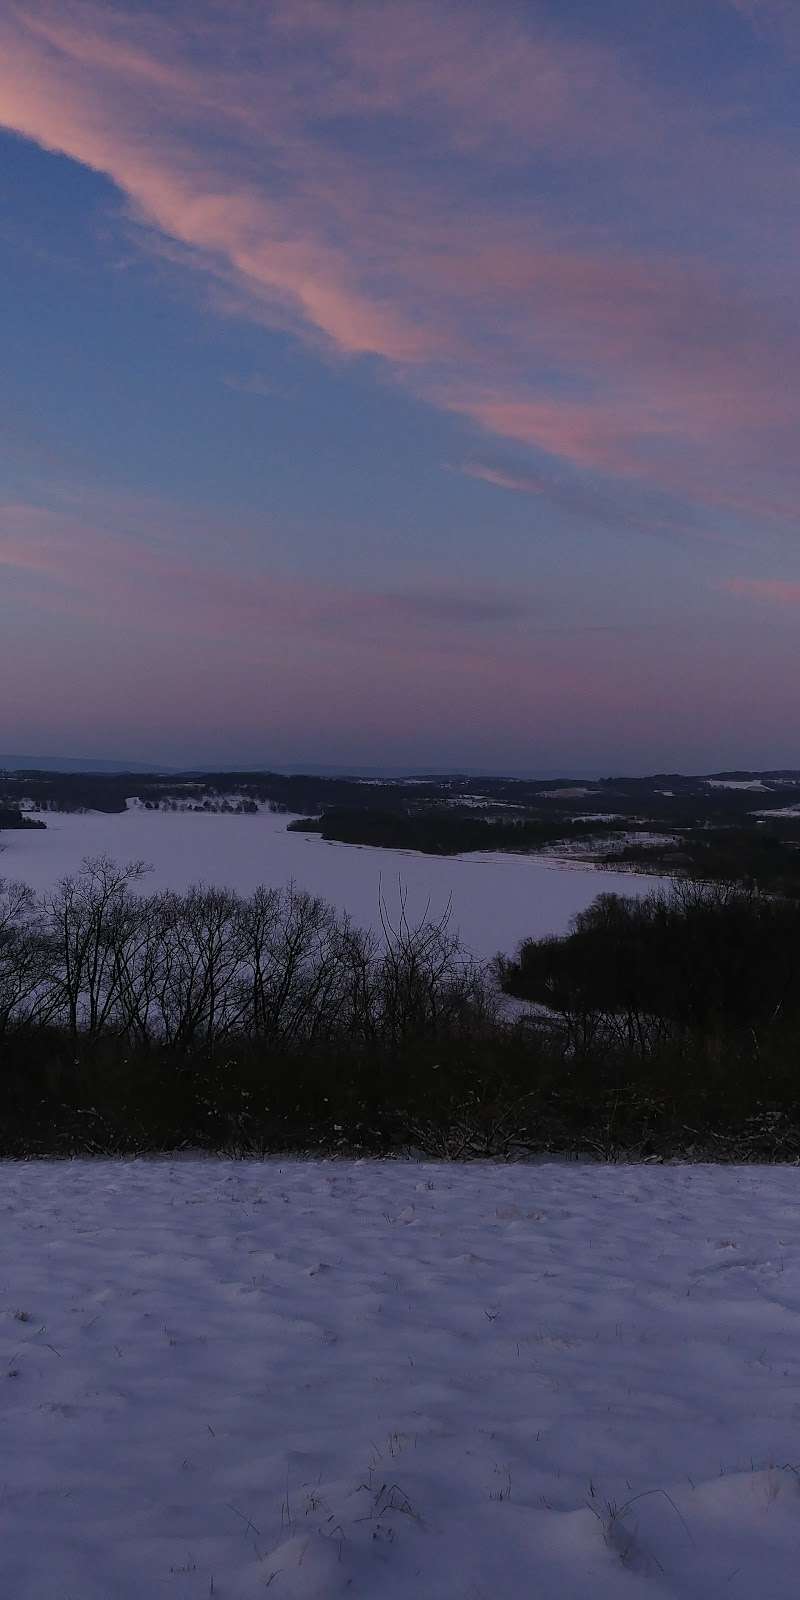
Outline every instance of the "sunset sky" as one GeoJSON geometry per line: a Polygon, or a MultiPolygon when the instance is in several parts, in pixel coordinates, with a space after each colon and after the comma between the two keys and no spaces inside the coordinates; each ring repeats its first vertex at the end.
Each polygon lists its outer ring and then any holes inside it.
{"type": "Polygon", "coordinates": [[[50,0],[4,0],[0,10],[0,468],[0,752],[124,758],[170,763],[341,764],[611,772],[800,765],[800,0],[50,0]]]}

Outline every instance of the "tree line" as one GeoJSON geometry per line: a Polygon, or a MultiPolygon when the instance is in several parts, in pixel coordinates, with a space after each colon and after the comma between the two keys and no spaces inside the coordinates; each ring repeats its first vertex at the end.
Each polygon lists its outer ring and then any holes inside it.
{"type": "Polygon", "coordinates": [[[46,825],[42,822],[27,815],[17,806],[0,801],[0,830],[41,829],[46,825]]]}
{"type": "Polygon", "coordinates": [[[419,851],[427,854],[446,855],[482,851],[532,851],[560,841],[591,840],[613,835],[618,829],[609,824],[572,819],[557,816],[550,820],[503,815],[486,819],[469,810],[425,808],[399,811],[363,807],[327,809],[321,816],[299,818],[289,823],[287,831],[318,833],[328,841],[419,851]]]}
{"type": "Polygon", "coordinates": [[[381,936],[355,925],[326,902],[295,887],[259,888],[247,896],[215,887],[146,893],[141,862],[120,867],[101,855],[42,897],[23,884],[0,881],[0,1047],[2,1110],[0,1149],[84,1148],[91,1128],[104,1147],[220,1142],[248,1125],[263,1139],[332,1141],[346,1113],[349,1133],[374,1117],[377,1103],[399,1115],[410,1084],[391,1076],[401,1058],[480,1035],[492,1024],[495,1001],[486,973],[471,960],[449,928],[449,915],[412,925],[401,889],[395,913],[381,898],[381,936]]]}
{"type": "Polygon", "coordinates": [[[343,1034],[351,1040],[399,1039],[409,1031],[438,1033],[466,1012],[487,1007],[487,981],[449,929],[449,916],[411,926],[402,892],[395,922],[384,900],[380,903],[384,938],[357,926],[323,900],[295,887],[259,888],[247,897],[227,889],[199,886],[184,893],[139,891],[147,869],[138,862],[121,867],[104,855],[86,861],[78,875],[64,877],[52,893],[38,897],[25,885],[0,880],[0,1038],[33,1028],[57,1028],[75,1047],[106,1038],[144,1047],[186,1051],[216,1048],[236,1037],[288,1048],[343,1034]]]}
{"type": "Polygon", "coordinates": [[[451,929],[448,915],[411,924],[401,889],[395,910],[382,898],[378,933],[358,927],[329,904],[294,887],[257,889],[247,897],[219,887],[147,893],[143,866],[97,857],[41,897],[22,884],[0,881],[0,1154],[176,1148],[422,1150],[441,1155],[501,1155],[535,1150],[646,1155],[698,1153],[764,1157],[800,1154],[800,1105],[796,1066],[800,1041],[800,905],[727,885],[682,883],[639,899],[601,895],[561,938],[530,940],[488,969],[473,962],[451,929]]]}

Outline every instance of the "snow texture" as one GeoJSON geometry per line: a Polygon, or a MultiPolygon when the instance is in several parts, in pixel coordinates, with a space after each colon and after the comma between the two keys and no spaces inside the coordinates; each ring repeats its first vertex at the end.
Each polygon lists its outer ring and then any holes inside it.
{"type": "Polygon", "coordinates": [[[251,816],[151,812],[132,809],[120,815],[46,813],[47,831],[15,831],[2,835],[0,875],[24,880],[40,891],[52,888],[62,874],[77,872],[84,857],[105,852],[120,863],[141,858],[153,866],[145,887],[183,889],[200,880],[250,893],[259,883],[281,887],[293,878],[299,888],[324,897],[362,926],[379,927],[379,895],[384,894],[390,915],[397,913],[399,882],[408,891],[408,914],[411,921],[440,917],[452,904],[452,925],[478,960],[488,959],[499,951],[511,952],[522,938],[564,932],[571,917],[601,893],[642,894],[659,881],[550,861],[528,855],[497,853],[440,858],[412,852],[328,843],[317,836],[287,832],[287,816],[270,814],[251,816]]]}
{"type": "Polygon", "coordinates": [[[12,1600],[246,1600],[269,1599],[470,1600],[795,1600],[800,1529],[800,1403],[798,1173],[794,1169],[389,1163],[304,1161],[242,1163],[175,1158],[157,1161],[2,1164],[3,1245],[0,1296],[0,1593],[12,1600]]]}

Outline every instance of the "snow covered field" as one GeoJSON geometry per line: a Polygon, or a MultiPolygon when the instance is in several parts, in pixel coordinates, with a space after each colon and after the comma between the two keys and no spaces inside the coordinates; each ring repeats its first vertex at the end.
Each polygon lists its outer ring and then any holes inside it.
{"type": "Polygon", "coordinates": [[[53,886],[62,874],[79,870],[83,857],[106,852],[119,862],[140,858],[153,866],[147,885],[182,889],[200,880],[248,892],[260,883],[281,886],[293,878],[298,886],[329,900],[363,926],[377,926],[380,886],[391,909],[397,905],[399,879],[408,890],[408,910],[412,920],[441,915],[452,898],[452,923],[476,957],[486,960],[500,950],[510,953],[523,937],[564,931],[571,917],[602,892],[644,893],[656,880],[522,856],[497,853],[440,858],[399,851],[328,843],[317,836],[286,832],[287,817],[267,813],[254,816],[129,811],[123,814],[46,814],[47,831],[5,832],[0,841],[0,876],[22,879],[41,891],[53,886]]]}
{"type": "Polygon", "coordinates": [[[256,1600],[328,1600],[328,1596],[439,1600],[678,1600],[795,1600],[800,1539],[800,1404],[798,1171],[784,1168],[520,1166],[163,1160],[0,1165],[3,1230],[0,1307],[0,1593],[12,1600],[256,1600]]]}

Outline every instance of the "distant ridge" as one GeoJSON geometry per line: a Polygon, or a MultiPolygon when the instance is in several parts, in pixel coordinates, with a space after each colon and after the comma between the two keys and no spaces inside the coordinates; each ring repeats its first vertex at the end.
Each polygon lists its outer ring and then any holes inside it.
{"type": "Polygon", "coordinates": [[[0,771],[11,772],[28,771],[108,774],[139,773],[168,774],[175,770],[155,763],[128,762],[85,758],[35,757],[0,753],[0,771]]]}
{"type": "Polygon", "coordinates": [[[743,782],[761,779],[775,782],[800,780],[800,768],[732,769],[693,774],[673,772],[632,774],[578,770],[522,768],[490,768],[465,765],[458,767],[438,767],[429,765],[371,766],[360,764],[323,764],[308,762],[197,763],[178,766],[154,762],[24,755],[0,753],[0,773],[32,772],[115,776],[127,774],[193,780],[218,775],[271,775],[326,778],[349,778],[388,784],[402,779],[423,782],[454,780],[497,780],[559,783],[566,786],[581,783],[639,782],[644,783],[743,782]]]}
{"type": "Polygon", "coordinates": [[[0,754],[0,772],[30,772],[107,775],[133,774],[176,777],[182,779],[200,778],[212,774],[263,774],[339,778],[349,777],[388,783],[398,779],[429,780],[467,778],[488,778],[537,781],[598,781],[597,772],[575,772],[566,780],[561,770],[521,769],[504,771],[498,768],[471,767],[391,766],[380,767],[357,764],[323,764],[299,761],[291,763],[254,762],[248,763],[207,763],[181,766],[130,761],[0,754]]]}

